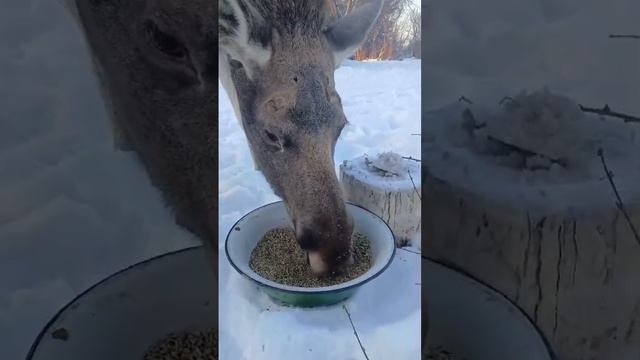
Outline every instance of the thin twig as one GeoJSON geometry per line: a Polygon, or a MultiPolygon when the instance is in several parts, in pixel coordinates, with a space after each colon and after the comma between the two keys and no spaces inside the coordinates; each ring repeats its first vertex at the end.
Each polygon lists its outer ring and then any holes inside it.
{"type": "Polygon", "coordinates": [[[407,170],[407,172],[409,176],[414,189],[416,193],[420,200],[421,200],[421,196],[419,191],[418,191],[412,176],[411,175],[410,170],[407,170]]]}
{"type": "Polygon", "coordinates": [[[463,102],[462,101],[469,103],[467,104],[473,104],[473,101],[472,101],[464,96],[460,96],[458,100],[459,102],[463,102]]]}
{"type": "Polygon", "coordinates": [[[462,115],[465,122],[463,125],[468,130],[472,132],[474,131],[472,130],[478,130],[486,127],[487,123],[486,122],[480,123],[477,122],[475,116],[472,111],[468,108],[467,108],[463,111],[462,115]]]}
{"type": "Polygon", "coordinates": [[[640,236],[638,232],[630,218],[623,203],[617,188],[613,180],[613,177],[607,166],[602,148],[600,148],[597,153],[600,158],[605,172],[611,186],[617,199],[616,204],[625,217],[631,229],[638,244],[640,244],[640,236]]]}
{"type": "Polygon", "coordinates": [[[352,320],[351,315],[345,305],[342,305],[342,306],[345,311],[347,315],[354,333],[362,351],[366,359],[369,360],[369,358],[366,353],[366,351],[360,339],[356,329],[354,325],[352,320]]]}
{"type": "Polygon", "coordinates": [[[472,111],[468,108],[467,108],[463,111],[462,116],[464,121],[463,126],[466,130],[473,134],[474,130],[478,130],[486,127],[487,123],[486,122],[480,123],[477,122],[475,116],[472,111]]]}
{"type": "Polygon", "coordinates": [[[521,104],[513,98],[509,96],[504,96],[499,102],[499,106],[501,106],[506,102],[508,101],[511,104],[515,104],[519,107],[523,107],[522,104],[521,104]]]}
{"type": "Polygon", "coordinates": [[[378,171],[384,174],[389,174],[393,176],[399,176],[399,174],[392,171],[386,170],[378,167],[374,165],[369,165],[374,168],[378,171]]]}
{"type": "Polygon", "coordinates": [[[380,172],[384,173],[385,174],[390,174],[394,176],[400,176],[397,173],[380,168],[374,165],[372,161],[368,159],[367,154],[365,154],[365,163],[366,165],[375,169],[380,172]]]}
{"type": "Polygon", "coordinates": [[[636,39],[640,39],[640,35],[630,34],[623,35],[617,34],[611,34],[610,33],[609,38],[621,38],[636,39]]]}
{"type": "Polygon", "coordinates": [[[398,249],[403,250],[407,252],[419,255],[421,255],[421,252],[419,252],[411,250],[408,249],[403,247],[399,247],[398,249]]]}
{"type": "Polygon", "coordinates": [[[547,159],[553,163],[557,164],[567,169],[568,165],[564,160],[560,159],[555,159],[528,149],[523,148],[496,138],[492,136],[487,136],[488,140],[495,143],[508,148],[513,151],[516,151],[526,156],[539,156],[547,159]]]}
{"type": "Polygon", "coordinates": [[[419,133],[413,133],[409,135],[413,136],[421,136],[421,134],[419,133]]]}
{"type": "Polygon", "coordinates": [[[413,158],[410,156],[406,157],[404,156],[401,158],[408,160],[414,161],[417,162],[421,162],[421,160],[413,158]]]}
{"type": "Polygon", "coordinates": [[[584,112],[599,114],[599,115],[615,117],[622,119],[626,122],[640,122],[640,117],[638,117],[618,112],[612,111],[607,103],[602,109],[595,108],[591,108],[580,105],[580,109],[584,112]]]}

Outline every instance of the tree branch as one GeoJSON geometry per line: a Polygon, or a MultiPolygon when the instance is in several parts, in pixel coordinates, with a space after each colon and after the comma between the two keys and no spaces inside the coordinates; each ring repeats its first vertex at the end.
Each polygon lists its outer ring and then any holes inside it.
{"type": "Polygon", "coordinates": [[[626,122],[640,122],[640,117],[629,115],[623,113],[617,112],[611,110],[607,103],[602,109],[586,107],[582,105],[579,105],[581,110],[588,113],[594,113],[599,115],[615,117],[622,119],[626,122]]]}
{"type": "Polygon", "coordinates": [[[370,360],[366,353],[366,351],[360,339],[352,320],[351,315],[345,305],[342,306],[347,315],[352,328],[355,336],[359,344],[365,359],[370,360]]]}
{"type": "Polygon", "coordinates": [[[417,162],[421,162],[421,160],[413,158],[410,156],[406,157],[404,156],[401,158],[408,160],[417,162]]]}
{"type": "Polygon", "coordinates": [[[403,247],[399,247],[398,249],[403,250],[407,252],[419,255],[422,255],[421,252],[419,252],[407,249],[403,247]]]}
{"type": "Polygon", "coordinates": [[[518,146],[501,140],[489,135],[487,138],[490,141],[508,148],[514,151],[518,152],[527,156],[531,156],[536,155],[547,159],[553,163],[557,164],[567,169],[568,164],[564,160],[560,159],[555,159],[528,149],[523,148],[518,146]]]}
{"type": "Polygon", "coordinates": [[[623,35],[617,34],[611,34],[610,33],[609,38],[619,38],[636,39],[640,39],[640,35],[630,34],[623,35]]]}
{"type": "Polygon", "coordinates": [[[602,148],[599,148],[597,154],[601,158],[601,162],[607,177],[617,199],[616,204],[619,209],[623,214],[628,224],[632,231],[636,241],[640,246],[640,236],[638,232],[630,218],[623,203],[617,188],[613,180],[612,172],[608,168],[605,160],[604,153],[602,148]]]}
{"type": "Polygon", "coordinates": [[[411,175],[410,170],[407,170],[407,172],[409,176],[414,189],[416,193],[420,200],[421,200],[421,195],[419,191],[418,191],[412,176],[411,175]]]}
{"type": "Polygon", "coordinates": [[[399,176],[399,174],[394,172],[383,169],[376,166],[371,163],[373,163],[372,161],[368,159],[367,155],[365,153],[365,165],[375,169],[375,170],[384,174],[390,174],[394,176],[399,176]]]}
{"type": "Polygon", "coordinates": [[[499,106],[501,106],[506,102],[508,101],[510,104],[514,104],[518,106],[519,107],[523,107],[522,104],[521,104],[513,98],[509,96],[504,96],[499,102],[499,106]]]}
{"type": "Polygon", "coordinates": [[[464,96],[463,95],[459,97],[458,101],[461,102],[467,102],[469,104],[473,104],[473,101],[472,101],[464,96]]]}

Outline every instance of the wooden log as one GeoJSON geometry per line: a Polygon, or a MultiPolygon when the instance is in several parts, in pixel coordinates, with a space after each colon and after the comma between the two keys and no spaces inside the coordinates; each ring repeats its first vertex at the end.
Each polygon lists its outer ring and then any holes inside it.
{"type": "MultiPolygon", "coordinates": [[[[531,213],[523,209],[515,209],[502,206],[452,185],[427,176],[425,180],[425,235],[425,252],[432,258],[453,263],[494,287],[518,304],[535,322],[551,342],[561,359],[637,359],[640,353],[640,249],[625,218],[615,206],[590,215],[552,214],[531,213]]],[[[640,225],[640,208],[636,207],[632,210],[634,221],[640,225]]]]}
{"type": "Polygon", "coordinates": [[[366,155],[350,161],[346,161],[340,165],[340,178],[347,201],[363,207],[381,217],[389,226],[394,234],[397,246],[403,246],[413,244],[420,248],[419,240],[421,228],[421,181],[420,166],[419,162],[402,158],[398,155],[386,153],[381,156],[394,157],[393,161],[399,162],[397,166],[387,167],[382,164],[377,165],[375,158],[370,159],[366,155]]]}
{"type": "Polygon", "coordinates": [[[522,308],[542,330],[561,360],[605,359],[630,360],[640,357],[640,241],[634,231],[640,224],[640,185],[638,151],[631,128],[617,129],[599,119],[584,119],[583,139],[573,137],[572,149],[584,149],[592,145],[604,146],[611,157],[613,179],[621,190],[617,196],[594,147],[591,159],[578,153],[546,153],[513,138],[500,137],[505,143],[508,139],[513,145],[507,152],[517,152],[520,160],[513,162],[496,161],[497,156],[508,157],[502,145],[479,146],[475,130],[487,128],[477,123],[469,124],[470,114],[482,113],[465,105],[457,104],[426,115],[422,132],[430,135],[424,140],[422,160],[425,166],[424,185],[424,255],[460,267],[500,291],[522,308]],[[531,169],[527,158],[545,156],[552,165],[531,169]],[[552,171],[566,171],[566,177],[548,175],[551,180],[543,178],[552,171]],[[536,179],[527,178],[534,171],[546,172],[536,179]],[[629,156],[628,149],[636,149],[635,156],[629,156]],[[621,208],[618,197],[624,201],[621,208]]]}

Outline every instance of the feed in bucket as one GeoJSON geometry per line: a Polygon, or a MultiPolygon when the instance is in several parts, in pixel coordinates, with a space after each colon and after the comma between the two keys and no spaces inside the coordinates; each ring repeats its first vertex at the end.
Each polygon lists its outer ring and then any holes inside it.
{"type": "Polygon", "coordinates": [[[176,334],[170,334],[160,340],[149,347],[144,356],[143,360],[181,360],[185,359],[196,360],[218,360],[218,332],[212,329],[206,331],[188,332],[184,332],[176,334]]]}
{"type": "Polygon", "coordinates": [[[325,277],[318,277],[312,271],[307,259],[306,253],[298,245],[293,228],[276,228],[267,232],[252,251],[249,265],[251,269],[264,278],[285,285],[303,287],[324,287],[343,283],[358,277],[366,272],[371,266],[371,253],[369,241],[365,236],[359,233],[353,233],[352,240],[353,264],[347,266],[341,274],[325,277]]]}

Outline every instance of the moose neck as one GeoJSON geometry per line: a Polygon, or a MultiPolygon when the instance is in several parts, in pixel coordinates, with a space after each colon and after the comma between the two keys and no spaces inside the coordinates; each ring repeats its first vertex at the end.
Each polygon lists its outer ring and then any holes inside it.
{"type": "MultiPolygon", "coordinates": [[[[240,99],[254,96],[254,90],[248,77],[243,69],[234,69],[231,63],[230,55],[220,49],[219,54],[219,79],[232,105],[236,117],[246,134],[245,123],[245,118],[250,109],[242,107],[240,99]]],[[[250,148],[253,163],[256,170],[260,170],[254,157],[253,150],[250,148]]]]}
{"type": "Polygon", "coordinates": [[[219,71],[218,75],[221,83],[232,105],[235,115],[238,120],[242,125],[242,121],[237,91],[234,85],[232,78],[228,55],[224,51],[219,51],[219,66],[218,64],[219,71]]]}

